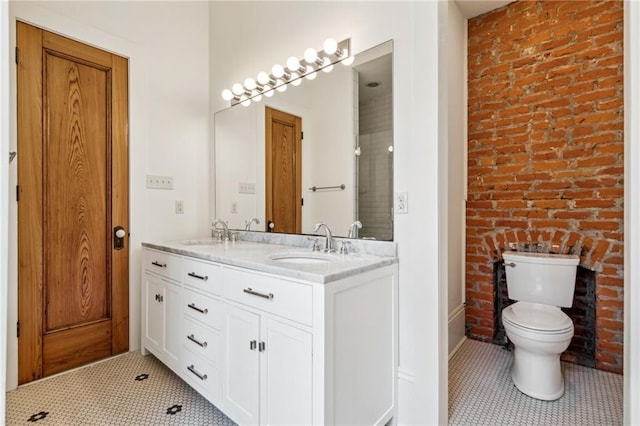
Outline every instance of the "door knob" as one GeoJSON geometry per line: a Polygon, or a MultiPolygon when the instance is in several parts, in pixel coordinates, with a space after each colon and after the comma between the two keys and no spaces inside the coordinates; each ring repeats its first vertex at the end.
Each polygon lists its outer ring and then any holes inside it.
{"type": "Polygon", "coordinates": [[[123,249],[124,247],[124,239],[126,235],[126,233],[125,229],[121,226],[116,226],[114,229],[114,249],[119,250],[123,249]]]}

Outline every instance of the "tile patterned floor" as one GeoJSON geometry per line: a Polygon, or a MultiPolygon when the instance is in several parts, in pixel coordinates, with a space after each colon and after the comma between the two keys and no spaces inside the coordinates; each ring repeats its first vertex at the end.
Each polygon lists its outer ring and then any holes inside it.
{"type": "Polygon", "coordinates": [[[234,425],[234,423],[151,355],[144,357],[137,352],[132,352],[64,374],[29,384],[7,393],[7,407],[6,411],[7,425],[105,426],[112,425],[234,425]]]}
{"type": "Polygon", "coordinates": [[[512,353],[499,346],[468,339],[449,362],[449,424],[454,425],[552,425],[556,426],[621,425],[623,421],[623,376],[567,363],[562,363],[565,380],[565,395],[556,401],[540,401],[522,394],[512,383],[510,373],[512,353]]]}

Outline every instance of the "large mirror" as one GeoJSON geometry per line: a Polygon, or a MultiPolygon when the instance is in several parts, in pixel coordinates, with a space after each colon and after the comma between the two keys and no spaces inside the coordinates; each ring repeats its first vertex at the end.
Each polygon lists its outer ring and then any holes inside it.
{"type": "Polygon", "coordinates": [[[231,229],[246,229],[246,224],[255,218],[260,222],[251,224],[252,231],[312,234],[316,223],[325,222],[336,236],[348,236],[350,229],[356,232],[353,237],[388,241],[393,240],[393,143],[392,42],[390,41],[356,55],[352,65],[336,64],[330,73],[319,72],[314,80],[305,79],[299,86],[287,85],[287,89],[246,107],[237,105],[215,113],[215,194],[216,218],[227,221],[231,229]],[[358,220],[363,227],[352,226],[358,220]]]}

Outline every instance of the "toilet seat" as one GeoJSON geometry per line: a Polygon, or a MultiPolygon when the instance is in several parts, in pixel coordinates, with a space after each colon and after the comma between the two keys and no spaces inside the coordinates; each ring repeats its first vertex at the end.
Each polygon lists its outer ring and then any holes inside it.
{"type": "Polygon", "coordinates": [[[544,334],[563,334],[573,330],[573,321],[559,308],[554,306],[524,302],[516,302],[503,310],[502,315],[503,322],[507,323],[514,328],[544,334]]]}

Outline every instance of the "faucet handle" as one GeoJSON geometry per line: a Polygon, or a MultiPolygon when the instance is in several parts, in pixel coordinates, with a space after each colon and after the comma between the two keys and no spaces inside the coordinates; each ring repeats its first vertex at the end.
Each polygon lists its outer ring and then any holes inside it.
{"type": "Polygon", "coordinates": [[[349,254],[349,247],[351,244],[351,242],[349,241],[345,241],[341,240],[339,241],[341,244],[339,253],[345,255],[349,254]]]}
{"type": "Polygon", "coordinates": [[[319,238],[317,238],[307,237],[308,240],[313,241],[312,247],[312,251],[315,252],[320,251],[320,247],[319,238]]]}

